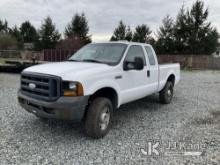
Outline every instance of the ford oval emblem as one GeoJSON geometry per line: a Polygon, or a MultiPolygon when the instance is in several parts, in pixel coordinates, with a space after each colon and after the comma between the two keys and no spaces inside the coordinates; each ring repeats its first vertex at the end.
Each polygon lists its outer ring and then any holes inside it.
{"type": "Polygon", "coordinates": [[[29,85],[29,88],[34,89],[36,88],[36,84],[32,83],[29,83],[28,87],[29,85]]]}

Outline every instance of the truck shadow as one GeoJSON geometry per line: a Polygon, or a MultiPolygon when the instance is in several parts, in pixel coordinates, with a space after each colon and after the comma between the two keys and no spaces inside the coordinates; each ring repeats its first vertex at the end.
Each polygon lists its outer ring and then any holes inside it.
{"type": "Polygon", "coordinates": [[[148,111],[154,110],[149,108],[151,107],[155,107],[156,105],[156,107],[160,106],[159,99],[157,94],[153,94],[155,95],[151,95],[146,97],[142,99],[137,100],[123,105],[117,110],[118,113],[123,112],[121,111],[125,110],[132,113],[135,111],[140,110],[138,109],[150,110],[148,111]]]}
{"type": "MultiPolygon", "coordinates": [[[[158,95],[156,94],[152,95],[151,95],[142,99],[137,100],[123,105],[118,109],[114,112],[114,115],[113,124],[115,124],[114,121],[115,117],[116,119],[120,119],[122,116],[124,119],[124,116],[134,116],[134,117],[139,114],[139,113],[143,111],[147,112],[151,112],[156,111],[160,109],[161,105],[159,102],[158,95]]],[[[50,126],[57,125],[59,125],[64,123],[76,125],[78,128],[79,123],[75,123],[70,121],[50,120],[52,119],[48,120],[47,119],[43,120],[40,120],[45,123],[51,122],[54,123],[50,126]]]]}
{"type": "Polygon", "coordinates": [[[116,127],[116,129],[119,125],[119,127],[123,127],[123,125],[129,124],[132,120],[137,122],[138,123],[141,117],[143,119],[147,117],[145,116],[151,115],[151,116],[158,111],[160,111],[161,106],[162,106],[159,101],[158,95],[156,94],[153,95],[151,95],[144,98],[121,106],[114,114],[113,124],[113,128],[116,127]]]}
{"type": "MultiPolygon", "coordinates": [[[[70,137],[76,140],[77,139],[91,139],[87,137],[86,138],[84,131],[83,123],[75,123],[70,121],[66,121],[49,119],[37,119],[33,120],[33,118],[28,121],[29,127],[34,129],[28,131],[30,135],[32,131],[39,132],[39,136],[48,136],[48,138],[56,139],[58,138],[61,143],[64,139],[67,140],[65,137],[70,137]]],[[[140,116],[147,115],[151,114],[159,110],[161,106],[159,103],[158,96],[156,95],[152,95],[145,98],[126,104],[122,106],[114,113],[112,125],[112,130],[114,130],[119,131],[127,128],[123,126],[127,126],[132,123],[129,121],[137,121],[137,125],[138,124],[140,116]]]]}

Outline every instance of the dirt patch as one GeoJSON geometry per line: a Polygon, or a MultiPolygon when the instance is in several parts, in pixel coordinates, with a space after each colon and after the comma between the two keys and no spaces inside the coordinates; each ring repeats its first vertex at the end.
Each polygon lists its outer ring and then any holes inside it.
{"type": "Polygon", "coordinates": [[[197,118],[193,120],[192,124],[197,125],[207,125],[216,124],[220,124],[220,110],[215,110],[210,112],[210,116],[208,116],[204,118],[197,118]]]}
{"type": "Polygon", "coordinates": [[[209,81],[210,82],[206,81],[208,82],[204,82],[204,84],[210,84],[208,85],[213,84],[220,84],[220,82],[218,81],[213,82],[209,81]]]}
{"type": "Polygon", "coordinates": [[[220,110],[218,111],[211,111],[212,116],[215,118],[216,118],[220,119],[220,110]]]}

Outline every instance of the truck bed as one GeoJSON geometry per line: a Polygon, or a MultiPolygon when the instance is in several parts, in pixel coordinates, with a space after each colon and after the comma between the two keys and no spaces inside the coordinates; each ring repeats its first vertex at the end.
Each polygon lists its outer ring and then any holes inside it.
{"type": "Polygon", "coordinates": [[[180,64],[178,63],[171,63],[169,64],[161,64],[157,67],[159,67],[159,84],[158,91],[162,90],[167,80],[167,77],[171,74],[173,74],[175,77],[175,84],[177,84],[179,82],[180,78],[180,64]]]}

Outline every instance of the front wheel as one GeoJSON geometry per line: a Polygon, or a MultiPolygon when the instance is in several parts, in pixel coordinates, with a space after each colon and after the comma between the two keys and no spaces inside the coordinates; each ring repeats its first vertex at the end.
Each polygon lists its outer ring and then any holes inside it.
{"type": "Polygon", "coordinates": [[[98,97],[93,100],[88,109],[88,111],[86,115],[85,126],[85,130],[87,135],[93,138],[101,138],[105,136],[109,131],[113,113],[113,107],[111,102],[109,99],[102,97],[98,97]]]}
{"type": "Polygon", "coordinates": [[[173,95],[173,93],[174,89],[173,91],[174,84],[172,82],[168,81],[165,86],[160,92],[159,94],[160,102],[164,104],[168,104],[172,101],[173,95]]]}

